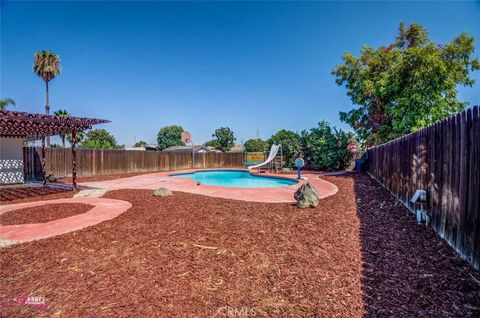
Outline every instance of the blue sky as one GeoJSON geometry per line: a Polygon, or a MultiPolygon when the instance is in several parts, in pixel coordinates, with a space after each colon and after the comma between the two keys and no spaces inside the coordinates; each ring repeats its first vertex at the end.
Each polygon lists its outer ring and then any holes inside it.
{"type": "MultiPolygon", "coordinates": [[[[0,96],[14,98],[19,111],[44,112],[44,83],[31,72],[34,51],[49,49],[60,55],[62,60],[62,74],[50,84],[50,102],[53,110],[66,107],[73,115],[110,119],[112,123],[101,126],[113,133],[119,142],[128,146],[141,139],[154,143],[159,127],[178,123],[191,132],[195,142],[200,143],[210,139],[213,131],[220,126],[228,126],[234,130],[238,142],[255,137],[258,129],[262,138],[267,138],[276,131],[283,128],[298,131],[311,128],[324,118],[340,128],[349,128],[338,120],[338,112],[353,108],[344,88],[336,86],[331,69],[341,61],[340,56],[347,51],[357,54],[362,44],[374,46],[391,43],[396,35],[399,22],[420,23],[429,29],[431,38],[437,42],[447,42],[464,30],[477,38],[475,56],[480,56],[480,2],[248,2],[193,2],[8,2],[1,1],[1,81],[0,96]]],[[[460,88],[460,99],[480,105],[480,71],[473,75],[479,82],[472,88],[460,88]]]]}

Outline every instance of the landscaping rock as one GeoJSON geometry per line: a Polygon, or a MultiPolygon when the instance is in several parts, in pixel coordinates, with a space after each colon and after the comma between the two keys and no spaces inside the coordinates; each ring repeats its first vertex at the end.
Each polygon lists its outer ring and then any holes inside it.
{"type": "Polygon", "coordinates": [[[96,188],[92,189],[88,189],[82,190],[78,192],[74,195],[74,198],[91,197],[97,197],[99,198],[103,196],[107,191],[108,193],[108,189],[102,188],[96,188]]]}
{"type": "Polygon", "coordinates": [[[298,190],[294,193],[294,197],[296,201],[297,199],[297,207],[302,208],[314,208],[318,205],[319,195],[316,189],[309,183],[305,183],[297,189],[298,190]]]}
{"type": "Polygon", "coordinates": [[[155,190],[154,189],[153,195],[159,197],[163,197],[173,195],[173,193],[168,189],[164,188],[160,188],[155,190]]]}

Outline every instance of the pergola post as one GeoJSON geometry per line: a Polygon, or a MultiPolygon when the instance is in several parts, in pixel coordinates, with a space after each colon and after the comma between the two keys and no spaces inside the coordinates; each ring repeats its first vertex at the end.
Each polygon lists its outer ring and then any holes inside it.
{"type": "Polygon", "coordinates": [[[73,132],[72,133],[72,176],[72,182],[74,192],[76,189],[77,191],[76,174],[76,151],[77,135],[75,131],[73,132]]]}
{"type": "Polygon", "coordinates": [[[46,175],[46,171],[45,154],[45,137],[42,137],[41,155],[41,162],[42,172],[43,186],[46,186],[46,180],[47,182],[46,175]]]}
{"type": "Polygon", "coordinates": [[[41,139],[42,144],[41,155],[41,166],[43,177],[43,185],[46,186],[47,179],[45,157],[45,149],[46,137],[51,136],[72,133],[72,171],[73,189],[77,191],[76,176],[76,145],[78,141],[78,137],[77,133],[91,128],[94,125],[110,122],[108,120],[69,116],[56,116],[0,110],[0,137],[13,138],[32,139],[36,140],[41,139]]]}

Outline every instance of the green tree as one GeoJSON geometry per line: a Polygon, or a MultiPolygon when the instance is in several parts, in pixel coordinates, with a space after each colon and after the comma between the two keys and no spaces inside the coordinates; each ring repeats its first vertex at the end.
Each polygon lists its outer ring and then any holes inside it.
{"type": "Polygon", "coordinates": [[[215,139],[211,140],[210,140],[204,143],[204,146],[208,147],[212,147],[216,149],[221,149],[221,145],[219,141],[215,139]]]}
{"type": "MultiPolygon", "coordinates": [[[[61,109],[54,112],[55,117],[56,116],[62,117],[66,117],[70,115],[66,109],[61,109]]],[[[61,135],[60,136],[62,141],[62,145],[64,149],[65,147],[65,137],[67,137],[63,134],[61,135]]]]}
{"type": "Polygon", "coordinates": [[[392,44],[375,48],[363,46],[359,57],[347,52],[342,56],[343,64],[337,65],[332,72],[338,85],[345,85],[352,102],[359,107],[347,112],[340,112],[340,119],[348,124],[354,129],[362,143],[367,146],[377,145],[414,131],[463,110],[467,104],[457,99],[457,85],[471,86],[476,82],[470,76],[471,72],[480,69],[479,59],[473,58],[474,48],[474,38],[464,32],[446,44],[435,44],[429,38],[427,30],[418,24],[412,24],[408,28],[401,22],[398,35],[392,44]]]}
{"type": "MultiPolygon", "coordinates": [[[[60,56],[56,55],[51,51],[47,51],[43,50],[35,53],[34,58],[34,62],[33,69],[35,74],[40,77],[45,81],[46,87],[46,100],[45,111],[48,116],[50,109],[49,100],[49,82],[55,78],[60,75],[60,56]]],[[[47,146],[51,145],[50,144],[50,137],[47,137],[47,146]]]]}
{"type": "Polygon", "coordinates": [[[174,146],[181,146],[185,145],[181,139],[181,133],[184,131],[182,127],[178,125],[172,125],[166,126],[161,128],[158,133],[157,138],[158,146],[159,150],[163,150],[169,147],[174,146]]]}
{"type": "Polygon", "coordinates": [[[141,141],[135,143],[134,147],[145,147],[147,144],[148,143],[142,140],[139,140],[141,141]]]}
{"type": "Polygon", "coordinates": [[[324,121],[318,122],[318,127],[314,127],[309,131],[302,131],[301,135],[301,139],[305,156],[310,158],[314,164],[314,168],[325,171],[336,171],[345,169],[351,161],[353,154],[348,148],[349,144],[355,142],[353,133],[343,131],[330,126],[328,122],[324,121]]]}
{"type": "MultiPolygon", "coordinates": [[[[77,139],[77,143],[81,144],[85,138],[86,136],[85,132],[84,131],[80,131],[76,133],[77,139]]],[[[72,144],[72,137],[71,133],[70,133],[66,135],[66,138],[69,143],[72,144]]]]}
{"type": "Polygon", "coordinates": [[[230,128],[226,127],[221,127],[217,129],[216,129],[214,133],[212,135],[218,143],[220,147],[216,149],[221,149],[222,151],[227,152],[234,146],[234,143],[236,139],[233,132],[230,128]]]}
{"type": "Polygon", "coordinates": [[[116,140],[114,136],[110,133],[104,129],[95,129],[87,132],[85,138],[81,143],[82,148],[105,149],[121,149],[125,146],[121,145],[118,145],[116,140]]]}
{"type": "Polygon", "coordinates": [[[0,99],[0,110],[5,110],[9,105],[14,106],[16,106],[16,104],[14,100],[10,98],[6,98],[4,99],[0,99]]]}
{"type": "Polygon", "coordinates": [[[263,139],[257,138],[259,139],[251,139],[247,140],[244,144],[244,150],[248,152],[261,152],[265,151],[268,145],[267,142],[262,140],[263,139]]]}
{"type": "Polygon", "coordinates": [[[287,167],[294,167],[294,161],[297,155],[300,151],[300,138],[299,133],[283,129],[279,131],[273,135],[267,141],[269,149],[272,144],[282,145],[282,153],[285,159],[285,163],[287,167]]]}

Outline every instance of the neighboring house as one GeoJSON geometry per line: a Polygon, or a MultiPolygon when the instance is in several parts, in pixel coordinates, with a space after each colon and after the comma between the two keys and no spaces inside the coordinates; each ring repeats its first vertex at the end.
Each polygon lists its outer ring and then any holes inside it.
{"type": "Polygon", "coordinates": [[[206,147],[210,152],[214,152],[219,153],[222,151],[220,150],[219,150],[211,146],[206,146],[206,147]]]}
{"type": "Polygon", "coordinates": [[[244,147],[243,144],[238,144],[236,145],[230,149],[231,150],[227,152],[236,152],[234,153],[242,152],[244,151],[244,147]]]}
{"type": "MultiPolygon", "coordinates": [[[[172,146],[163,150],[163,152],[192,152],[192,146],[172,146]]],[[[197,153],[201,153],[216,152],[218,151],[214,149],[211,147],[207,147],[203,145],[195,145],[194,148],[194,152],[197,153]]]]}
{"type": "Polygon", "coordinates": [[[126,147],[125,150],[136,151],[158,151],[157,145],[155,145],[147,144],[147,145],[140,147],[126,147]]]}

